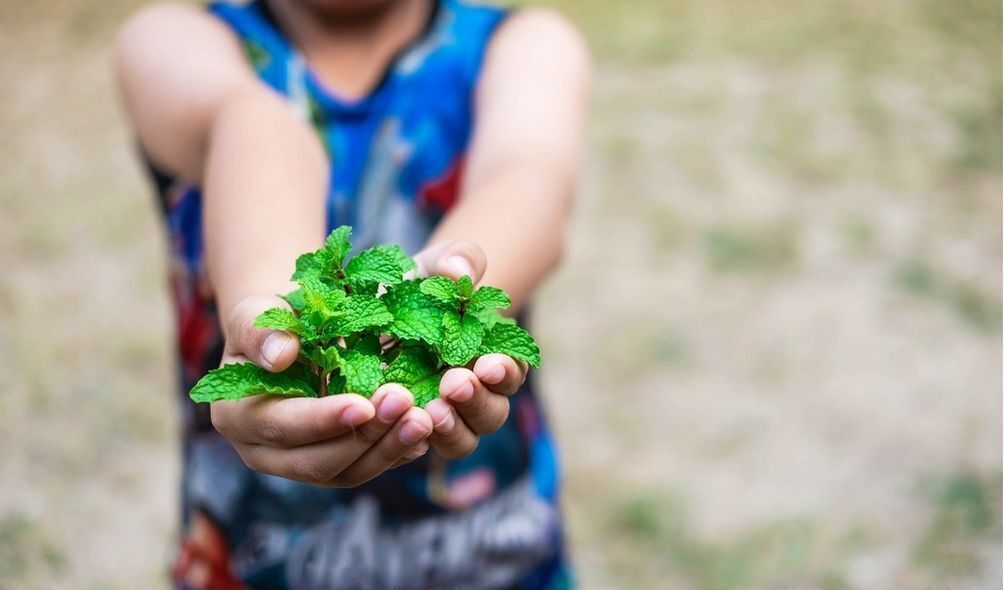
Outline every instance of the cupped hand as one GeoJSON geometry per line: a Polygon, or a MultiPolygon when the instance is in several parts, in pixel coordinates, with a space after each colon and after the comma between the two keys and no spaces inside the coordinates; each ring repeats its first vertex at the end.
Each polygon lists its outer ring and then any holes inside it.
{"type": "MultiPolygon", "coordinates": [[[[525,380],[528,368],[527,364],[500,354],[489,354],[476,359],[466,368],[451,368],[444,375],[440,383],[440,397],[428,403],[425,408],[434,427],[429,440],[437,453],[447,459],[456,459],[468,455],[477,447],[480,436],[494,432],[504,424],[509,414],[509,396],[516,392],[525,380]]],[[[467,239],[435,244],[415,256],[420,276],[439,275],[457,279],[468,274],[477,285],[486,271],[486,256],[479,246],[467,239]]]]}
{"type": "MultiPolygon", "coordinates": [[[[411,394],[400,385],[388,384],[377,389],[370,400],[352,393],[317,398],[290,398],[266,395],[254,396],[238,401],[218,401],[211,405],[212,424],[229,440],[247,465],[255,470],[317,485],[336,487],[357,486],[396,466],[415,459],[428,451],[433,425],[428,413],[414,406],[411,394]]],[[[250,297],[235,306],[226,325],[227,340],[222,363],[250,361],[270,371],[282,371],[295,361],[299,351],[298,339],[288,333],[255,328],[252,323],[260,313],[271,307],[289,307],[279,297],[250,297]]]]}

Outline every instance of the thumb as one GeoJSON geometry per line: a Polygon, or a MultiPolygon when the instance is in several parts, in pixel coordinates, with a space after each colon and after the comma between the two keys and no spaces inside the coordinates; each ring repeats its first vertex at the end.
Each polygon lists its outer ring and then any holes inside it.
{"type": "Polygon", "coordinates": [[[423,276],[445,276],[456,280],[465,275],[469,276],[476,285],[484,275],[487,264],[485,253],[476,243],[468,240],[453,240],[436,243],[426,248],[414,257],[418,267],[418,275],[423,276]]]}
{"type": "Polygon", "coordinates": [[[279,372],[289,367],[299,355],[299,339],[294,335],[283,331],[258,328],[254,326],[255,319],[265,310],[275,307],[289,309],[289,305],[279,297],[271,296],[252,296],[242,300],[232,310],[225,326],[226,342],[226,352],[230,355],[242,354],[257,365],[273,372],[279,372]]]}

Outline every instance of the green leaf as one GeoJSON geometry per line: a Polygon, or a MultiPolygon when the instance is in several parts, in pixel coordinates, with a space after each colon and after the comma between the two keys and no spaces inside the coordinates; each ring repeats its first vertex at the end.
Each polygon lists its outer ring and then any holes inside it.
{"type": "Polygon", "coordinates": [[[407,386],[439,371],[439,362],[435,355],[423,346],[405,346],[401,349],[399,354],[384,370],[384,382],[393,383],[399,383],[407,386]]]}
{"type": "Polygon", "coordinates": [[[340,348],[335,345],[325,347],[308,345],[302,347],[301,352],[305,357],[313,363],[321,367],[322,371],[326,373],[330,372],[340,367],[341,359],[340,348]]]}
{"type": "Polygon", "coordinates": [[[281,373],[271,373],[251,363],[225,365],[206,374],[190,391],[190,398],[197,403],[225,400],[236,400],[259,394],[273,394],[298,397],[316,397],[316,392],[308,371],[292,367],[281,373]]]}
{"type": "Polygon", "coordinates": [[[385,244],[372,247],[384,252],[394,259],[402,271],[402,274],[418,268],[413,258],[408,255],[398,244],[385,244]]]}
{"type": "Polygon", "coordinates": [[[324,324],[347,297],[342,289],[328,285],[324,280],[316,277],[307,277],[300,281],[300,290],[304,303],[300,319],[308,326],[316,329],[324,324]]]}
{"type": "Polygon", "coordinates": [[[305,313],[313,313],[322,311],[328,309],[327,299],[332,290],[330,286],[328,285],[318,277],[303,277],[299,282],[304,304],[305,313]]]}
{"type": "Polygon", "coordinates": [[[423,408],[431,401],[440,397],[439,386],[444,371],[437,371],[429,376],[416,382],[406,385],[413,396],[415,405],[423,408]]]}
{"type": "Polygon", "coordinates": [[[457,283],[457,291],[460,298],[465,301],[469,300],[471,298],[473,289],[473,283],[471,277],[467,275],[462,275],[457,283]]]}
{"type": "Polygon", "coordinates": [[[518,360],[524,361],[534,367],[540,367],[540,350],[532,336],[526,331],[514,324],[502,323],[496,323],[485,335],[477,354],[481,355],[493,353],[504,354],[518,360]]]}
{"type": "Polygon", "coordinates": [[[268,309],[255,319],[254,326],[260,328],[287,331],[292,332],[298,335],[305,333],[306,329],[302,322],[290,311],[286,309],[277,307],[268,309]]]}
{"type": "Polygon", "coordinates": [[[394,318],[385,331],[403,340],[420,340],[430,344],[437,344],[441,341],[443,332],[442,323],[445,309],[439,301],[421,291],[419,281],[407,281],[389,289],[387,293],[381,298],[394,318]]]}
{"type": "Polygon", "coordinates": [[[297,312],[302,313],[306,305],[302,288],[299,288],[281,297],[297,312]]]}
{"type": "Polygon", "coordinates": [[[343,336],[348,336],[367,329],[381,327],[390,323],[394,318],[383,302],[376,298],[369,296],[350,296],[343,301],[334,312],[330,320],[326,322],[322,330],[323,338],[333,338],[343,336]]]}
{"type": "Polygon", "coordinates": [[[475,291],[471,297],[468,305],[467,310],[471,312],[476,312],[485,309],[506,309],[511,305],[511,301],[507,294],[501,289],[490,286],[482,286],[475,291]]]}
{"type": "Polygon", "coordinates": [[[351,228],[347,226],[341,226],[331,232],[327,238],[324,246],[318,250],[300,255],[296,260],[295,271],[291,277],[294,282],[309,278],[317,278],[328,279],[341,268],[345,257],[351,249],[349,238],[351,234],[351,228]]]}
{"type": "Polygon", "coordinates": [[[431,400],[439,397],[439,384],[445,369],[440,367],[440,363],[435,353],[423,345],[407,345],[402,348],[397,358],[384,369],[384,383],[399,383],[411,391],[416,406],[423,407],[431,400]]]}
{"type": "Polygon", "coordinates": [[[353,288],[363,288],[379,284],[394,285],[402,282],[404,270],[399,258],[393,251],[378,246],[362,251],[349,261],[345,269],[346,279],[353,288]]]}
{"type": "Polygon", "coordinates": [[[343,393],[350,393],[346,386],[346,379],[337,371],[330,374],[328,384],[328,389],[329,395],[343,393]]]}
{"type": "Polygon", "coordinates": [[[328,272],[333,272],[342,267],[345,256],[351,251],[350,237],[353,229],[349,226],[344,225],[336,228],[331,232],[327,238],[323,249],[329,261],[328,272]]]}
{"type": "Polygon", "coordinates": [[[325,270],[320,256],[315,252],[301,254],[297,259],[295,265],[295,271],[290,280],[297,281],[307,278],[318,278],[324,274],[325,270]]]}
{"type": "Polygon", "coordinates": [[[458,288],[456,283],[447,277],[438,276],[434,276],[425,279],[420,282],[420,288],[421,292],[432,297],[441,302],[451,306],[458,301],[458,288]]]}
{"type": "Polygon", "coordinates": [[[340,374],[345,380],[345,391],[356,393],[369,397],[381,383],[383,377],[380,356],[367,354],[354,350],[348,350],[343,354],[340,366],[340,374]]]}
{"type": "Polygon", "coordinates": [[[495,308],[485,308],[471,312],[482,324],[486,332],[490,330],[497,324],[502,323],[516,325],[516,321],[512,318],[504,316],[495,308]]]}
{"type": "Polygon", "coordinates": [[[480,322],[475,316],[467,315],[462,318],[455,312],[449,312],[443,316],[443,338],[440,348],[441,356],[446,363],[455,366],[464,366],[475,356],[481,345],[483,336],[483,328],[480,322]]]}

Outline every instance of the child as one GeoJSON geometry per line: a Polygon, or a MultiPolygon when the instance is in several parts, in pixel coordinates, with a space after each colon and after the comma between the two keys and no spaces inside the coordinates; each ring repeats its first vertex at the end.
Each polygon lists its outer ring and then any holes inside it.
{"type": "Polygon", "coordinates": [[[173,574],[176,589],[287,588],[293,589],[562,588],[571,584],[563,559],[554,450],[532,388],[523,384],[527,367],[499,354],[444,374],[438,399],[419,409],[403,386],[384,385],[369,399],[353,394],[288,400],[262,396],[198,407],[187,400],[187,391],[205,372],[221,363],[249,360],[276,372],[294,363],[300,344],[288,333],[253,329],[255,315],[282,302],[296,255],[317,248],[332,227],[352,224],[357,248],[384,242],[398,242],[415,255],[423,274],[468,275],[509,291],[517,311],[558,260],[577,171],[589,73],[588,57],[578,34],[560,17],[536,9],[512,12],[459,0],[258,0],[248,4],[213,4],[207,12],[183,5],[157,5],[141,11],[125,25],[117,49],[116,68],[127,110],[158,188],[170,236],[173,298],[177,307],[184,431],[183,534],[173,574]]]}

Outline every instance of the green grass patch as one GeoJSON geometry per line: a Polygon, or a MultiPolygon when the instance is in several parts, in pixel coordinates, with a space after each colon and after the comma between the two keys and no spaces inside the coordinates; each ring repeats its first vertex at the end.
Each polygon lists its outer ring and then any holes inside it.
{"type": "Polygon", "coordinates": [[[963,471],[927,481],[923,485],[924,493],[933,508],[933,514],[924,531],[913,547],[913,559],[918,565],[943,575],[971,574],[979,564],[981,549],[987,539],[1001,539],[1001,473],[985,474],[969,471],[963,471]]]}
{"type": "Polygon", "coordinates": [[[893,269],[892,282],[900,290],[910,295],[942,305],[949,309],[959,318],[967,324],[979,330],[991,333],[1000,332],[1003,317],[1000,296],[986,291],[972,282],[953,278],[943,271],[922,260],[914,258],[901,261],[893,269]]]}
{"type": "Polygon", "coordinates": [[[720,224],[706,230],[703,235],[702,246],[707,263],[712,270],[721,273],[745,272],[750,273],[770,273],[792,269],[797,266],[799,259],[799,227],[794,221],[788,220],[755,223],[751,222],[720,224]]]}
{"type": "Polygon", "coordinates": [[[810,521],[792,519],[760,526],[729,539],[717,541],[708,540],[696,532],[687,517],[685,505],[674,495],[652,490],[641,490],[623,496],[610,512],[606,527],[611,537],[626,545],[623,556],[613,568],[626,584],[652,579],[681,578],[699,590],[732,590],[756,587],[814,587],[838,589],[848,587],[843,574],[831,564],[824,566],[822,555],[832,548],[810,521]]]}

